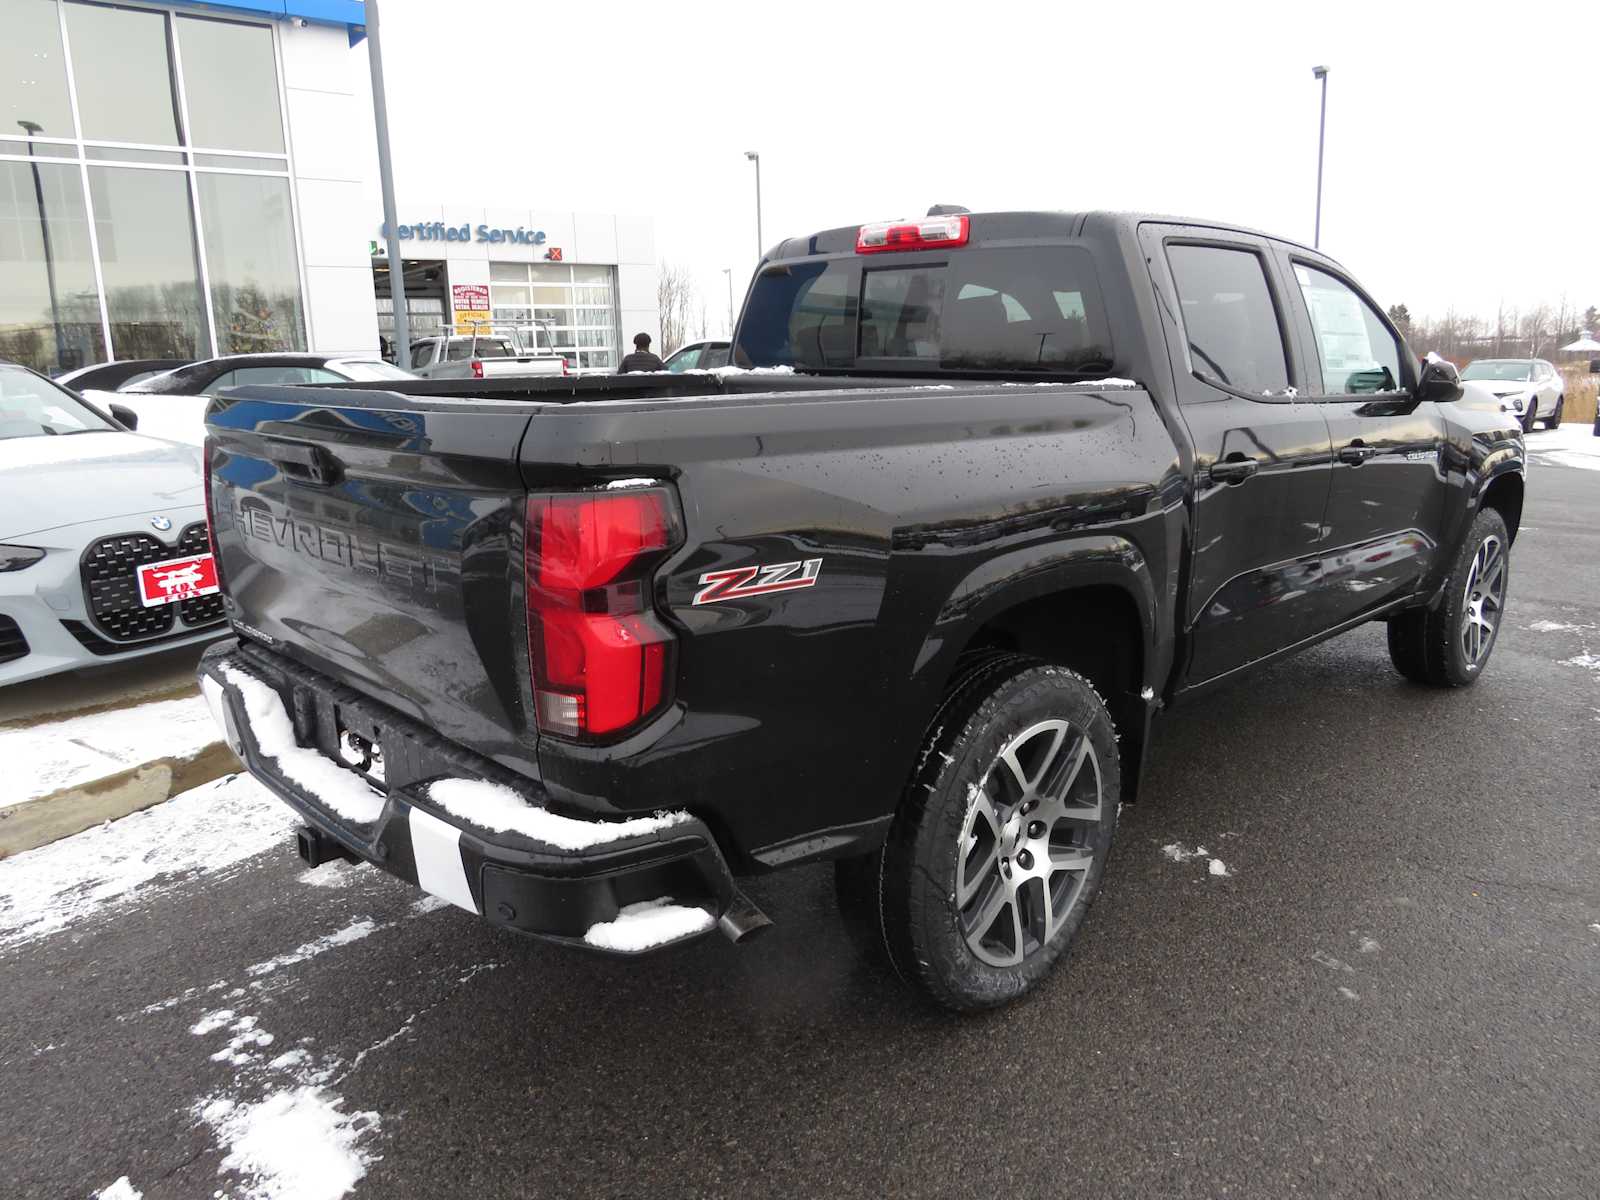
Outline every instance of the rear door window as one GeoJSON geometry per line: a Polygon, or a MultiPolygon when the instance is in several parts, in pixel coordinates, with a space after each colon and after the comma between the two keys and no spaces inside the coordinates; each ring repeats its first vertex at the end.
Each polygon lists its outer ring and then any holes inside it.
{"type": "Polygon", "coordinates": [[[1178,296],[1192,369],[1202,379],[1250,396],[1279,394],[1288,387],[1288,370],[1281,329],[1261,258],[1250,249],[1171,243],[1166,250],[1178,296]]]}

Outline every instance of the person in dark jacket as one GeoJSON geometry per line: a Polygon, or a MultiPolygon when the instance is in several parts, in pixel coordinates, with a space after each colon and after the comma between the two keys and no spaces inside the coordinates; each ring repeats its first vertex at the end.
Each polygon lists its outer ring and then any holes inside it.
{"type": "Polygon", "coordinates": [[[633,337],[634,352],[624,357],[619,368],[619,373],[661,371],[665,369],[663,361],[650,351],[651,339],[648,333],[640,332],[633,337]]]}

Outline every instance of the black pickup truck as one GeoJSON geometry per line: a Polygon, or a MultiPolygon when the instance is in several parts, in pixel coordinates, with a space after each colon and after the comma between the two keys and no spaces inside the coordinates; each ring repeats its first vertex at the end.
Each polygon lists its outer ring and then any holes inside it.
{"type": "Polygon", "coordinates": [[[1505,614],[1508,556],[1524,502],[1524,446],[1517,421],[1437,359],[1423,363],[1340,265],[1308,248],[1231,226],[1136,215],[942,212],[919,221],[829,230],[776,245],[753,277],[733,343],[743,373],[230,390],[208,413],[208,513],[234,639],[212,648],[201,665],[203,689],[249,770],[302,816],[301,854],[371,862],[503,927],[606,953],[637,954],[721,930],[735,941],[771,923],[740,889],[740,876],[831,859],[846,915],[872,923],[897,973],[940,1004],[963,1010],[1007,1002],[1035,984],[1067,948],[1097,890],[1122,802],[1134,799],[1154,713],[1261,664],[1373,619],[1386,621],[1394,666],[1422,685],[1470,685],[1486,665],[1505,614]]]}

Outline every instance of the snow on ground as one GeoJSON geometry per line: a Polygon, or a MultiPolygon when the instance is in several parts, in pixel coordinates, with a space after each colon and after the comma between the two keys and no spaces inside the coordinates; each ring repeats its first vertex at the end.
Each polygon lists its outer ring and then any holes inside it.
{"type": "Polygon", "coordinates": [[[585,941],[594,947],[615,951],[640,951],[709,929],[714,923],[712,915],[703,908],[674,904],[669,896],[622,907],[614,921],[593,924],[585,934],[585,941]]]}
{"type": "MultiPolygon", "coordinates": [[[[1226,878],[1233,877],[1234,873],[1220,858],[1214,855],[1204,845],[1197,845],[1191,848],[1180,842],[1171,842],[1161,848],[1162,854],[1172,862],[1184,863],[1197,859],[1208,860],[1208,872],[1211,877],[1226,878]]],[[[1231,834],[1222,834],[1223,837],[1235,836],[1231,834]]]]}
{"type": "Polygon", "coordinates": [[[294,821],[293,813],[247,775],[235,775],[186,792],[165,803],[40,848],[0,860],[0,949],[53,934],[106,908],[154,896],[182,879],[218,874],[285,841],[294,821]]]}
{"type": "Polygon", "coordinates": [[[307,960],[318,955],[369,936],[380,927],[369,918],[362,918],[333,933],[303,944],[294,950],[248,967],[246,973],[253,977],[258,977],[307,960]]]}
{"type": "Polygon", "coordinates": [[[567,850],[583,849],[629,837],[662,830],[690,819],[686,812],[667,812],[615,822],[573,819],[529,804],[520,794],[505,786],[487,781],[448,778],[429,785],[428,798],[453,815],[488,831],[516,832],[567,850]]]}
{"type": "Polygon", "coordinates": [[[138,417],[137,433],[198,446],[204,443],[204,416],[210,397],[166,396],[127,392],[113,393],[92,390],[82,393],[91,403],[107,410],[112,402],[131,408],[138,417]]]}
{"type": "Polygon", "coordinates": [[[128,1176],[122,1176],[113,1183],[96,1193],[93,1200],[142,1200],[142,1192],[132,1186],[128,1176]]]}
{"type": "Polygon", "coordinates": [[[1525,436],[1526,445],[1535,462],[1591,470],[1600,470],[1600,437],[1596,437],[1590,424],[1568,422],[1553,430],[1539,430],[1525,436]]]}
{"type": "Polygon", "coordinates": [[[1550,632],[1583,632],[1594,627],[1589,626],[1544,620],[1538,620],[1527,627],[1530,631],[1543,633],[1550,632]]]}
{"type": "Polygon", "coordinates": [[[192,696],[39,724],[0,730],[0,761],[5,764],[8,782],[0,792],[0,807],[31,800],[69,786],[90,782],[157,758],[192,755],[221,738],[203,698],[192,696]]]}
{"type": "Polygon", "coordinates": [[[316,1086],[296,1086],[271,1093],[260,1101],[245,1103],[219,1097],[196,1107],[196,1116],[211,1128],[227,1152],[218,1172],[236,1172],[245,1178],[245,1190],[237,1194],[256,1200],[337,1200],[351,1190],[365,1174],[370,1158],[360,1143],[379,1126],[379,1114],[370,1111],[347,1113],[341,1110],[343,1099],[316,1086]]]}

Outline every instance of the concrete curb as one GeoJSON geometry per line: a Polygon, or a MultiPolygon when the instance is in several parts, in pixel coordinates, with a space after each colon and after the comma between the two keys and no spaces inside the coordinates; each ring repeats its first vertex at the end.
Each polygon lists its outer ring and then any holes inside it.
{"type": "Polygon", "coordinates": [[[219,740],[188,756],[161,758],[84,784],[74,785],[29,801],[0,809],[0,859],[47,844],[160,803],[177,794],[243,769],[237,757],[219,740]]]}

